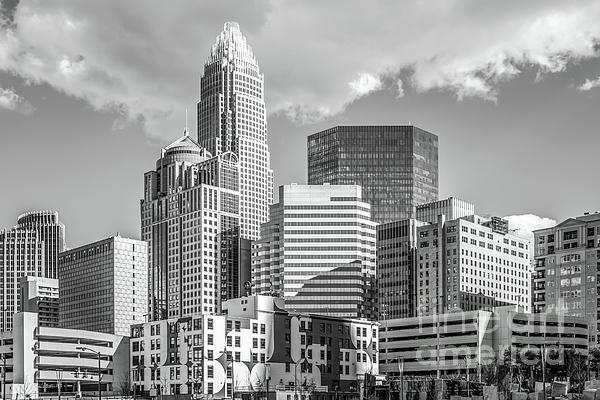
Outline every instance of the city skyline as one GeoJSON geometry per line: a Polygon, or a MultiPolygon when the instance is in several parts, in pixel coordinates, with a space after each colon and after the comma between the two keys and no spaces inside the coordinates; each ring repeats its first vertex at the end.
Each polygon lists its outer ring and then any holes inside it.
{"type": "MultiPolygon", "coordinates": [[[[413,23],[394,29],[383,12],[393,15],[393,9],[368,10],[364,29],[351,33],[336,20],[332,24],[340,33],[326,29],[311,33],[291,23],[287,9],[271,6],[250,8],[201,4],[211,22],[192,21],[180,10],[166,13],[158,23],[151,8],[140,11],[136,27],[127,27],[123,18],[113,21],[115,30],[133,35],[131,56],[116,64],[112,52],[105,60],[96,57],[103,45],[123,51],[117,40],[99,32],[94,12],[104,15],[95,6],[66,3],[61,15],[40,5],[2,1],[0,25],[7,55],[15,55],[41,33],[48,33],[48,39],[28,48],[28,54],[45,62],[48,68],[38,70],[23,59],[18,70],[9,57],[0,57],[2,148],[0,154],[8,166],[18,162],[27,154],[28,162],[21,166],[21,175],[3,173],[8,188],[25,178],[37,183],[4,200],[0,215],[0,226],[11,226],[15,216],[25,211],[50,208],[58,210],[69,228],[66,239],[70,248],[117,232],[139,238],[138,201],[143,191],[139,178],[161,148],[180,135],[185,125],[185,107],[192,111],[198,96],[197,81],[208,51],[225,20],[236,20],[253,46],[267,77],[265,85],[271,155],[276,185],[306,182],[305,140],[309,134],[341,124],[413,124],[438,134],[440,141],[440,198],[454,196],[476,203],[482,214],[512,215],[533,214],[553,219],[546,226],[595,209],[600,189],[583,198],[559,190],[551,196],[539,196],[540,189],[572,177],[560,161],[566,155],[581,181],[595,177],[588,165],[600,136],[595,133],[599,118],[593,111],[600,102],[595,82],[599,72],[595,25],[585,23],[599,15],[598,5],[564,5],[550,2],[522,9],[511,3],[494,19],[494,6],[468,3],[462,16],[457,7],[449,6],[444,14],[439,10],[408,5],[403,11],[401,21],[428,11],[432,20],[431,35],[449,26],[442,16],[455,23],[471,17],[474,30],[490,27],[491,33],[462,51],[451,45],[445,51],[418,35],[413,23]],[[411,57],[404,56],[405,41],[391,42],[395,53],[372,65],[353,62],[343,67],[327,68],[336,57],[348,61],[347,52],[376,56],[389,47],[391,34],[410,34],[419,50],[411,57]],[[166,55],[186,62],[154,68],[142,49],[151,39],[158,49],[173,47],[166,55]],[[499,32],[513,25],[530,27],[530,33],[542,32],[536,41],[528,42],[512,36],[503,41],[499,32]],[[32,30],[32,20],[43,17],[50,23],[62,19],[65,30],[52,35],[43,28],[32,30]],[[458,71],[453,78],[439,60],[445,60],[458,71]],[[316,77],[310,60],[324,62],[316,77]],[[564,40],[547,48],[542,46],[561,34],[564,40]],[[147,34],[149,28],[165,35],[163,40],[147,34]],[[184,27],[172,32],[163,24],[174,23],[184,27]],[[174,47],[168,39],[174,34],[183,39],[174,47]],[[320,115],[302,104],[332,112],[320,115]],[[343,38],[365,37],[348,46],[343,38]],[[89,205],[109,212],[89,214],[89,205]],[[67,38],[68,28],[77,33],[77,40],[67,38]],[[282,45],[274,46],[274,41],[286,42],[295,52],[282,45]],[[475,79],[481,71],[488,71],[483,81],[475,79]],[[286,28],[287,42],[276,33],[286,28]],[[140,101],[154,107],[140,111],[140,101]],[[55,49],[52,39],[63,41],[63,45],[55,49]],[[312,40],[315,44],[304,49],[302,44],[312,40]],[[107,199],[106,189],[117,193],[107,199]],[[276,17],[292,25],[283,27],[276,17]],[[107,78],[90,82],[90,76],[107,78]],[[325,50],[336,50],[323,58],[325,50]],[[140,89],[152,81],[151,89],[140,89]],[[132,94],[124,97],[122,87],[132,94]]],[[[317,18],[319,7],[292,8],[311,18],[317,18]]],[[[134,6],[124,6],[109,12],[122,16],[134,6]]],[[[200,15],[197,7],[186,11],[192,18],[200,15]]],[[[464,33],[451,31],[452,39],[464,39],[464,33]]],[[[336,8],[328,5],[323,10],[332,13],[336,8]]],[[[539,219],[532,217],[529,223],[539,225],[539,219]]]]}
{"type": "Polygon", "coordinates": [[[174,5],[151,0],[89,2],[24,0],[0,0],[0,121],[3,198],[0,209],[0,250],[2,398],[86,397],[163,398],[357,400],[428,398],[547,398],[549,393],[600,395],[600,210],[594,162],[600,142],[600,2],[547,0],[494,3],[468,0],[390,2],[357,0],[217,2],[210,0],[174,5]]]}

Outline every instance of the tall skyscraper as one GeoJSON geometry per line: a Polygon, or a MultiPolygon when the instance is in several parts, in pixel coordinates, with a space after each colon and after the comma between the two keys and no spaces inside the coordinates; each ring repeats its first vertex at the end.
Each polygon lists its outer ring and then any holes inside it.
{"type": "Polygon", "coordinates": [[[149,245],[149,294],[150,320],[156,320],[189,315],[195,313],[219,313],[221,302],[231,297],[239,296],[243,281],[249,279],[250,261],[245,248],[250,245],[240,237],[240,222],[239,165],[237,156],[232,151],[220,152],[218,156],[213,156],[185,133],[182,137],[164,148],[156,164],[156,170],[147,172],[144,177],[144,198],[141,202],[141,226],[142,238],[149,245]]]}
{"type": "Polygon", "coordinates": [[[363,200],[371,205],[373,219],[377,222],[382,223],[415,217],[415,205],[438,200],[438,136],[413,126],[337,126],[308,136],[308,185],[328,183],[335,185],[357,184],[363,188],[363,200]]]}
{"type": "Polygon", "coordinates": [[[257,294],[269,294],[284,297],[286,309],[301,313],[312,313],[331,316],[354,318],[376,318],[376,303],[375,270],[376,261],[375,228],[376,224],[372,222],[369,204],[363,201],[360,187],[355,185],[286,185],[280,187],[279,202],[271,206],[270,220],[262,225],[261,236],[253,256],[253,281],[257,294]]]}
{"type": "Polygon", "coordinates": [[[45,268],[44,277],[57,278],[58,254],[66,249],[65,238],[65,227],[63,223],[59,221],[59,217],[58,212],[52,211],[34,211],[25,213],[19,216],[17,222],[17,227],[25,229],[29,229],[38,232],[39,240],[44,241],[45,257],[45,268]]]}
{"type": "Polygon", "coordinates": [[[226,22],[222,33],[218,36],[204,67],[204,73],[201,79],[200,99],[197,112],[198,142],[214,156],[229,152],[233,153],[239,158],[240,178],[240,208],[241,218],[240,227],[242,237],[252,240],[258,239],[261,223],[268,219],[268,207],[273,201],[273,172],[270,167],[270,157],[268,148],[266,115],[264,97],[264,77],[260,70],[252,50],[235,22],[226,22]]]}
{"type": "Polygon", "coordinates": [[[535,265],[533,284],[533,311],[538,313],[551,312],[585,318],[590,324],[593,329],[589,332],[591,345],[597,345],[600,338],[598,327],[600,320],[600,298],[597,287],[600,268],[600,213],[588,213],[575,218],[570,218],[553,227],[534,231],[534,253],[535,265]]]}
{"type": "Polygon", "coordinates": [[[59,308],[59,322],[62,328],[79,329],[128,336],[131,324],[143,322],[148,309],[147,305],[148,246],[146,242],[115,236],[63,252],[59,257],[59,285],[60,289],[59,308]]]}

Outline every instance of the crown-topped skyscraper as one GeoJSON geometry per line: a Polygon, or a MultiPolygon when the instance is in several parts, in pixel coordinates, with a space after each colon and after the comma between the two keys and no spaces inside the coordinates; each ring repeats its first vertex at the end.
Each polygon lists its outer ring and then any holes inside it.
{"type": "Polygon", "coordinates": [[[230,151],[238,156],[240,168],[240,196],[241,236],[255,241],[260,235],[260,224],[268,220],[268,207],[273,201],[273,172],[270,166],[270,157],[268,148],[266,115],[264,97],[264,77],[261,73],[251,48],[235,22],[226,22],[222,33],[218,36],[204,67],[204,73],[201,79],[200,99],[198,105],[198,143],[215,156],[230,151]]]}

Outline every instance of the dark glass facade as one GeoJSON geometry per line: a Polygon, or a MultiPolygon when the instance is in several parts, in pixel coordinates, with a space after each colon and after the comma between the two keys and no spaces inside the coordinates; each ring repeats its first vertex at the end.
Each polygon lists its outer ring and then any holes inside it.
{"type": "Polygon", "coordinates": [[[414,217],[415,205],[438,200],[438,136],[413,126],[338,126],[308,136],[308,184],[314,185],[326,183],[335,184],[357,184],[363,187],[363,199],[371,204],[373,220],[382,223],[414,217]]]}
{"type": "Polygon", "coordinates": [[[382,320],[412,317],[416,316],[416,257],[417,249],[416,228],[424,224],[414,219],[406,219],[383,224],[377,225],[377,273],[379,304],[379,319],[382,320]]]}

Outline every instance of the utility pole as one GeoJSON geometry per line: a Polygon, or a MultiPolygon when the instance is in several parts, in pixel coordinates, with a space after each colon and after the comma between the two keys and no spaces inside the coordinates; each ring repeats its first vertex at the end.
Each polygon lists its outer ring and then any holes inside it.
{"type": "Polygon", "coordinates": [[[466,372],[467,390],[467,397],[470,397],[470,379],[469,362],[468,362],[470,358],[468,355],[465,355],[465,364],[466,372]]]}
{"type": "Polygon", "coordinates": [[[440,327],[439,321],[440,313],[440,301],[441,295],[439,295],[439,281],[438,283],[438,287],[436,287],[436,316],[435,314],[436,322],[436,343],[437,341],[436,348],[436,375],[437,379],[441,379],[440,360],[440,331],[439,333],[440,327]]]}
{"type": "Polygon", "coordinates": [[[58,396],[58,400],[61,400],[61,394],[62,384],[63,372],[61,369],[57,369],[56,371],[57,379],[57,386],[58,396]]]}
{"type": "Polygon", "coordinates": [[[546,346],[545,344],[541,344],[541,354],[542,372],[543,392],[543,399],[546,400],[546,366],[545,368],[546,360],[546,346]]]}

